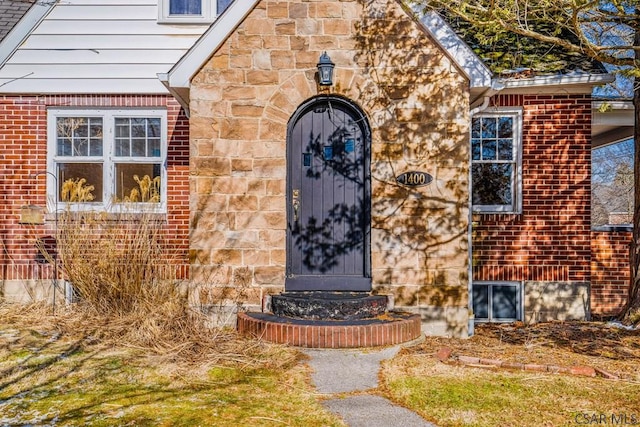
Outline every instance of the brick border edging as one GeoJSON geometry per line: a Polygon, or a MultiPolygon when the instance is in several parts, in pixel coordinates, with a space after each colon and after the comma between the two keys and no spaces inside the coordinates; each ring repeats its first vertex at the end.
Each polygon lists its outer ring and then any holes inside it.
{"type": "Polygon", "coordinates": [[[454,355],[452,349],[448,347],[443,347],[436,353],[435,357],[440,361],[447,364],[457,363],[466,366],[484,368],[496,368],[508,370],[516,370],[534,372],[538,372],[557,373],[582,376],[594,377],[598,376],[607,379],[616,380],[620,379],[618,376],[605,370],[584,365],[566,366],[543,364],[507,362],[496,359],[491,359],[461,355],[454,355]]]}
{"type": "Polygon", "coordinates": [[[325,348],[329,349],[374,347],[401,344],[418,339],[422,333],[421,328],[421,318],[418,314],[407,316],[406,318],[382,323],[376,323],[361,325],[322,325],[281,323],[252,317],[246,313],[238,313],[237,329],[240,334],[247,335],[273,343],[310,348],[325,348]]]}

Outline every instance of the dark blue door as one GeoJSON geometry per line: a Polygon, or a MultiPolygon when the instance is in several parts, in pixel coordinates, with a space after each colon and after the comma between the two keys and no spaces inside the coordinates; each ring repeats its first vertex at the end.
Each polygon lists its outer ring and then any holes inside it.
{"type": "Polygon", "coordinates": [[[323,97],[315,99],[300,107],[289,123],[288,136],[288,180],[287,197],[288,203],[287,264],[286,291],[314,290],[345,291],[369,291],[371,287],[369,260],[369,209],[368,152],[370,133],[366,119],[359,109],[342,98],[323,97]]]}

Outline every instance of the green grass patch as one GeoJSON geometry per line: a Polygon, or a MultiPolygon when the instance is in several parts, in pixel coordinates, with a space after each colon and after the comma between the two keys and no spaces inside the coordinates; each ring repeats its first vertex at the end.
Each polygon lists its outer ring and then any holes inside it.
{"type": "Polygon", "coordinates": [[[640,384],[619,381],[549,374],[538,374],[502,371],[489,371],[478,369],[444,365],[425,355],[405,355],[387,363],[384,370],[384,389],[387,397],[416,412],[441,427],[453,426],[556,426],[589,424],[593,419],[606,420],[611,424],[622,419],[640,424],[640,384]]]}

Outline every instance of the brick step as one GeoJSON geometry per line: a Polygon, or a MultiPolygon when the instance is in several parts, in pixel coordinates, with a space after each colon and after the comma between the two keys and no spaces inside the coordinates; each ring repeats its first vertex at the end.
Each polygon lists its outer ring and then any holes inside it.
{"type": "Polygon", "coordinates": [[[397,312],[391,311],[374,318],[358,320],[341,320],[343,321],[298,319],[277,316],[268,313],[254,312],[239,313],[237,327],[239,333],[274,343],[310,348],[360,348],[402,344],[416,339],[421,336],[421,320],[419,315],[403,312],[397,312]]]}

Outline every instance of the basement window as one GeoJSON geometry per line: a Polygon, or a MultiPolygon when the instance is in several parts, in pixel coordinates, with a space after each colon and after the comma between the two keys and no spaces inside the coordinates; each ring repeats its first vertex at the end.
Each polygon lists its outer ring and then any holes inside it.
{"type": "Polygon", "coordinates": [[[474,282],[472,292],[474,319],[480,322],[510,322],[522,320],[522,285],[518,282],[474,282]]]}
{"type": "Polygon", "coordinates": [[[160,23],[170,23],[203,24],[210,23],[230,5],[233,0],[159,0],[158,7],[159,15],[158,19],[160,23]]]}

